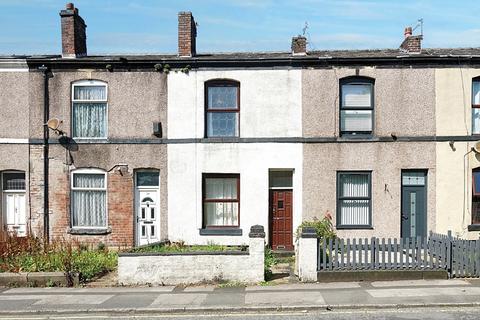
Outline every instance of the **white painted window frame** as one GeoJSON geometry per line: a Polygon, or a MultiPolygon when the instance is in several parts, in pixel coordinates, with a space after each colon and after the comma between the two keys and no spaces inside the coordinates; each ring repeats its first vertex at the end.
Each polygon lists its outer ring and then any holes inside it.
{"type": "Polygon", "coordinates": [[[108,85],[106,82],[98,80],[80,80],[72,83],[71,88],[71,125],[70,125],[72,133],[72,138],[79,140],[106,140],[108,137],[108,122],[109,116],[108,93],[108,85]],[[73,111],[74,103],[106,103],[106,113],[105,117],[106,117],[105,129],[106,135],[103,137],[79,137],[73,136],[73,111]],[[106,100],[76,100],[74,95],[74,91],[77,86],[105,86],[105,94],[106,100]]]}
{"type": "Polygon", "coordinates": [[[105,202],[106,215],[105,217],[106,225],[102,227],[95,226],[74,226],[70,223],[72,230],[79,230],[92,229],[96,230],[103,229],[107,230],[108,228],[109,215],[108,204],[108,188],[107,172],[101,169],[95,168],[81,168],[77,169],[71,171],[70,176],[70,219],[72,219],[73,210],[72,195],[74,191],[83,191],[87,190],[96,191],[105,191],[106,196],[105,197],[105,202]],[[104,188],[88,188],[74,187],[74,180],[73,178],[75,174],[96,174],[104,176],[104,188]]]}

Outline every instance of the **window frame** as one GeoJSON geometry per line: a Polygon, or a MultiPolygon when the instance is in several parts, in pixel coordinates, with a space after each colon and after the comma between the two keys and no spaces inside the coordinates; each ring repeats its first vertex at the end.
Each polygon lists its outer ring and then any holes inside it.
{"type": "MultiPolygon", "coordinates": [[[[27,189],[27,176],[25,171],[19,170],[6,170],[0,172],[0,183],[1,193],[25,193],[27,189]],[[23,189],[3,189],[3,185],[5,177],[4,176],[5,174],[9,174],[10,173],[22,173],[24,174],[25,184],[25,188],[23,189]]],[[[0,201],[1,203],[1,198],[0,201]]]]}
{"type": "Polygon", "coordinates": [[[204,86],[204,138],[240,138],[240,82],[235,80],[229,79],[213,79],[211,80],[205,81],[204,86]],[[237,121],[236,125],[238,134],[231,136],[208,136],[208,113],[237,113],[237,121]],[[211,87],[236,87],[237,91],[237,109],[209,109],[208,104],[208,89],[211,87]]]}
{"type": "Polygon", "coordinates": [[[366,170],[350,170],[346,171],[337,171],[336,176],[336,229],[373,229],[373,225],[372,218],[373,218],[372,207],[373,198],[372,191],[372,171],[366,170]],[[368,225],[352,225],[340,224],[341,218],[341,200],[369,200],[369,204],[368,225]],[[368,189],[369,197],[341,197],[340,194],[341,188],[340,183],[340,179],[341,175],[346,175],[349,174],[363,174],[368,176],[368,189]]]}
{"type": "Polygon", "coordinates": [[[75,81],[71,83],[71,134],[73,139],[80,140],[104,140],[108,139],[108,122],[109,114],[108,93],[109,95],[108,87],[108,83],[100,80],[90,79],[92,80],[81,80],[75,81]],[[106,103],[105,126],[105,137],[78,137],[73,135],[74,129],[74,111],[73,113],[75,103],[106,103]],[[105,86],[105,100],[78,100],[74,99],[75,95],[74,96],[75,87],[84,87],[87,86],[105,86]]]}
{"type": "Polygon", "coordinates": [[[374,126],[375,122],[375,79],[367,77],[359,76],[353,76],[349,77],[343,78],[339,80],[339,109],[338,113],[339,135],[342,137],[369,137],[373,136],[375,128],[374,126]],[[346,85],[369,85],[371,89],[370,104],[370,108],[360,107],[343,107],[343,86],[346,85]],[[342,111],[359,111],[371,111],[371,131],[342,131],[342,111]]]}
{"type": "Polygon", "coordinates": [[[241,221],[240,220],[240,184],[240,174],[236,173],[202,173],[202,229],[236,229],[240,228],[241,221]],[[238,212],[237,225],[207,225],[206,212],[205,207],[205,203],[215,203],[217,202],[226,203],[224,202],[238,203],[238,212]],[[235,178],[237,183],[237,199],[206,199],[206,180],[210,178],[235,178]]]}
{"type": "Polygon", "coordinates": [[[95,168],[79,168],[81,169],[72,170],[70,173],[70,223],[70,228],[73,230],[106,230],[109,228],[108,201],[108,177],[107,172],[101,169],[95,168]],[[73,226],[73,212],[74,208],[73,203],[73,193],[76,191],[86,191],[84,190],[97,191],[105,191],[105,226],[73,226]],[[88,188],[74,187],[74,174],[93,174],[104,175],[104,188],[88,188]]]}
{"type": "Polygon", "coordinates": [[[479,76],[477,77],[472,78],[471,93],[471,108],[472,106],[471,114],[472,118],[471,119],[471,134],[474,135],[480,135],[480,126],[479,129],[478,127],[476,132],[474,132],[474,124],[473,113],[474,109],[480,109],[480,104],[475,104],[474,101],[474,92],[473,87],[474,89],[474,83],[478,83],[480,87],[480,76],[479,76]]]}

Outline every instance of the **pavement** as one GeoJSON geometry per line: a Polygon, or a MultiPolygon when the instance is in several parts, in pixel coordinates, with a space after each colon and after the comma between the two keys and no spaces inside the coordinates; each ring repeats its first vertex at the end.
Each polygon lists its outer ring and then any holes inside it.
{"type": "Polygon", "coordinates": [[[406,309],[432,307],[438,308],[457,307],[480,307],[480,279],[452,279],[450,280],[427,280],[329,283],[294,284],[283,284],[272,286],[227,287],[207,286],[175,287],[171,286],[155,287],[118,287],[96,288],[0,288],[0,316],[55,314],[102,313],[109,314],[160,314],[224,313],[287,312],[338,311],[378,309],[406,309]]]}

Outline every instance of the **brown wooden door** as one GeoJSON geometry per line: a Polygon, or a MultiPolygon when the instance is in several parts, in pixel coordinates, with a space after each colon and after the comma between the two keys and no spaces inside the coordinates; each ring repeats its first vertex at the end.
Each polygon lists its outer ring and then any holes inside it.
{"type": "Polygon", "coordinates": [[[270,242],[272,250],[293,250],[292,213],[292,190],[270,190],[270,242]]]}

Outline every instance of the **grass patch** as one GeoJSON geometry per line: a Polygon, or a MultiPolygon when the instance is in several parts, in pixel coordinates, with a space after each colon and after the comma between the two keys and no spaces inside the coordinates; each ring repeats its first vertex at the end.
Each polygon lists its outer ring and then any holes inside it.
{"type": "Polygon", "coordinates": [[[265,246],[264,267],[264,277],[265,281],[268,281],[272,279],[273,274],[271,269],[274,264],[275,266],[278,262],[277,258],[274,256],[273,252],[270,248],[266,247],[265,246]]]}
{"type": "Polygon", "coordinates": [[[97,276],[116,269],[118,258],[117,252],[108,250],[104,247],[90,248],[86,245],[71,241],[57,240],[47,243],[43,242],[41,239],[29,236],[23,237],[9,236],[6,241],[0,247],[0,272],[64,272],[68,274],[74,274],[78,273],[82,282],[88,282],[97,276]]]}
{"type": "Polygon", "coordinates": [[[142,253],[177,253],[200,252],[217,252],[240,251],[247,251],[249,247],[245,245],[239,246],[230,246],[220,245],[212,243],[208,243],[207,245],[186,245],[184,242],[181,241],[177,242],[168,242],[149,245],[128,250],[127,252],[142,253]]]}

